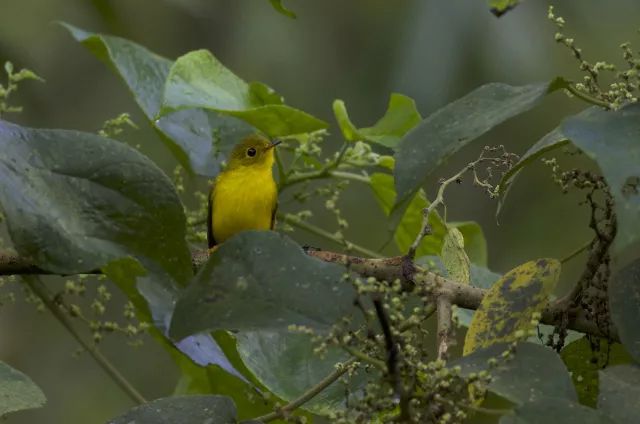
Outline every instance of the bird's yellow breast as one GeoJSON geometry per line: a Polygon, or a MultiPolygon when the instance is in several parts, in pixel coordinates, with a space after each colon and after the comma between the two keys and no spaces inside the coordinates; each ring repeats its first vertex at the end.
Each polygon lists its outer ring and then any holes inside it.
{"type": "Polygon", "coordinates": [[[211,193],[212,199],[212,227],[214,237],[217,243],[221,243],[238,232],[248,230],[271,230],[272,218],[277,202],[277,188],[272,175],[271,166],[258,166],[256,167],[244,167],[221,173],[216,179],[214,188],[211,193]]]}

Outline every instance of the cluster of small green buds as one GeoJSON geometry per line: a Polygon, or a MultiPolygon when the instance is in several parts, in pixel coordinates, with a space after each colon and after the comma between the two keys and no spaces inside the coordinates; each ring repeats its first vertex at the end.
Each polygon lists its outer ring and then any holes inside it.
{"type": "Polygon", "coordinates": [[[137,125],[133,121],[128,113],[122,113],[114,118],[109,119],[104,122],[102,128],[98,132],[99,135],[103,137],[110,137],[112,138],[122,133],[125,127],[133,128],[134,129],[138,129],[137,125]]]}
{"type": "Polygon", "coordinates": [[[22,69],[16,73],[13,64],[8,61],[3,65],[7,76],[7,81],[6,85],[0,84],[0,116],[4,113],[18,113],[22,111],[22,107],[10,106],[8,102],[11,94],[18,90],[19,83],[26,80],[36,80],[41,82],[45,81],[33,72],[27,69],[22,69]]]}

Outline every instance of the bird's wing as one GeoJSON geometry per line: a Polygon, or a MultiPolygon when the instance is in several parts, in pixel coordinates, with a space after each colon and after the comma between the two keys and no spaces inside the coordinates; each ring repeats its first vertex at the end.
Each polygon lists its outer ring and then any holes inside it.
{"type": "Polygon", "coordinates": [[[207,225],[207,239],[209,248],[213,248],[217,243],[214,237],[213,230],[213,198],[214,192],[215,182],[212,182],[208,197],[208,202],[207,225]]]}

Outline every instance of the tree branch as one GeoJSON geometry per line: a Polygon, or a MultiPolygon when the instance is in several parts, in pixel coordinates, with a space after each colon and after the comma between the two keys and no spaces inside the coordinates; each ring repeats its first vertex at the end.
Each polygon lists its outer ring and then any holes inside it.
{"type": "MultiPolygon", "coordinates": [[[[390,281],[399,280],[409,286],[415,285],[434,285],[434,297],[444,294],[448,295],[452,305],[474,310],[478,308],[487,290],[456,282],[415,266],[415,271],[408,275],[403,264],[405,257],[376,258],[371,259],[346,255],[341,253],[317,250],[308,250],[307,254],[327,262],[341,263],[348,266],[351,271],[366,277],[373,277],[379,280],[390,281]]],[[[614,341],[619,341],[619,336],[613,323],[609,323],[608,332],[601,330],[596,323],[588,319],[583,309],[566,311],[566,306],[562,302],[556,301],[546,307],[542,315],[541,323],[552,325],[557,325],[563,313],[568,312],[568,328],[580,332],[601,337],[609,337],[614,341]]],[[[55,274],[47,270],[41,269],[28,260],[7,252],[0,252],[0,275],[55,274]]],[[[192,259],[194,269],[198,269],[207,259],[208,255],[206,251],[198,251],[193,254],[192,259]]],[[[85,273],[100,273],[99,269],[85,273]]]]}

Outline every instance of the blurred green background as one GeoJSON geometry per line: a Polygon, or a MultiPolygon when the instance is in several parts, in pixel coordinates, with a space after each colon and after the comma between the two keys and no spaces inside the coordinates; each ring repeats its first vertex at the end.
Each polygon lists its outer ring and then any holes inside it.
{"type": "MultiPolygon", "coordinates": [[[[2,117],[29,126],[97,131],[105,120],[129,111],[140,129],[126,131],[122,139],[142,150],[170,174],[177,163],[149,127],[123,83],[54,22],[65,21],[88,30],[109,33],[131,39],[170,59],[192,50],[206,47],[243,79],[263,81],[284,95],[290,104],[331,122],[334,135],[327,140],[326,152],[331,152],[339,143],[330,105],[335,98],[344,99],[355,125],[368,126],[382,115],[391,91],[413,96],[423,117],[481,84],[496,81],[519,84],[548,80],[556,76],[578,77],[577,64],[568,51],[552,41],[556,30],[546,19],[548,2],[529,0],[499,19],[490,14],[484,1],[355,0],[289,1],[284,3],[299,15],[295,21],[275,12],[265,0],[0,0],[0,61],[11,60],[18,67],[28,67],[47,80],[45,84],[26,82],[12,101],[25,107],[25,112],[2,117]]],[[[8,423],[102,423],[133,405],[85,353],[75,358],[76,342],[47,314],[39,314],[18,295],[18,302],[0,307],[0,359],[28,374],[44,391],[49,400],[46,407],[9,416],[8,423]]],[[[497,224],[495,217],[496,202],[469,184],[454,187],[447,193],[448,219],[480,221],[489,244],[489,265],[501,273],[529,259],[544,256],[561,258],[589,240],[588,210],[578,204],[583,197],[576,194],[562,195],[551,181],[548,169],[538,163],[521,175],[497,224]]],[[[635,0],[555,2],[557,13],[568,20],[566,35],[574,36],[590,61],[607,60],[620,63],[619,43],[635,40],[640,4],[635,0]]],[[[504,124],[461,151],[425,187],[432,197],[438,178],[451,175],[480,153],[481,146],[504,144],[510,152],[520,153],[560,122],[561,118],[586,106],[557,92],[533,111],[504,124]]],[[[113,335],[101,347],[149,399],[171,394],[178,374],[168,355],[148,339],[142,348],[129,347],[121,336],[113,335]]],[[[339,203],[350,223],[348,239],[376,250],[386,239],[384,218],[367,187],[351,184],[339,203]]],[[[313,222],[333,231],[338,227],[330,214],[317,210],[313,222]]],[[[294,236],[300,243],[332,248],[327,242],[297,231],[294,236]]],[[[567,265],[563,277],[569,282],[580,270],[582,257],[567,265]]],[[[588,163],[577,155],[562,160],[568,165],[588,163]]],[[[202,177],[188,183],[190,189],[207,187],[202,177]]],[[[121,311],[116,298],[113,312],[116,317],[121,311]]]]}

